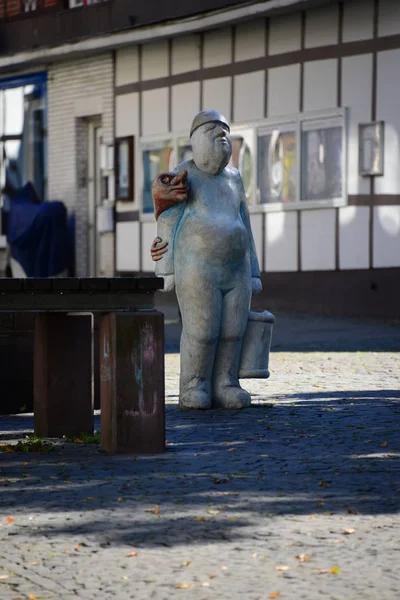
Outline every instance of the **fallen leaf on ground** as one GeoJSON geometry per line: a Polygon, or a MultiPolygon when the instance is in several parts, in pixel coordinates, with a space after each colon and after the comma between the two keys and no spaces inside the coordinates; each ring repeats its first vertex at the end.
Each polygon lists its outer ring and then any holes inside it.
{"type": "Polygon", "coordinates": [[[388,445],[388,441],[386,441],[382,443],[381,442],[380,447],[387,447],[388,445]]]}
{"type": "Polygon", "coordinates": [[[199,517],[195,517],[194,516],[193,521],[201,522],[199,521],[208,521],[210,520],[203,516],[197,516],[199,517]]]}
{"type": "Polygon", "coordinates": [[[191,583],[192,584],[186,583],[180,583],[182,584],[177,584],[176,588],[177,587],[179,589],[192,589],[196,587],[195,584],[191,583]]]}
{"type": "Polygon", "coordinates": [[[14,518],[11,516],[8,517],[4,520],[8,523],[10,523],[14,522],[14,518]]]}
{"type": "Polygon", "coordinates": [[[254,559],[258,557],[258,554],[256,553],[255,552],[252,556],[254,559]]]}
{"type": "Polygon", "coordinates": [[[227,566],[223,566],[222,565],[221,570],[224,571],[228,570],[228,567],[227,566]]]}
{"type": "Polygon", "coordinates": [[[213,579],[217,577],[218,576],[214,573],[211,573],[209,577],[211,579],[213,579]]]}
{"type": "Polygon", "coordinates": [[[136,551],[132,551],[126,556],[131,557],[135,557],[137,556],[137,552],[136,551]]]}
{"type": "Polygon", "coordinates": [[[320,481],[318,484],[320,487],[325,488],[331,487],[330,486],[330,484],[328,482],[324,481],[320,481]]]}
{"type": "Polygon", "coordinates": [[[214,483],[217,484],[222,484],[227,483],[229,482],[229,478],[220,478],[222,479],[217,478],[219,479],[214,479],[214,483]]]}
{"type": "Polygon", "coordinates": [[[125,499],[122,497],[118,497],[117,500],[117,502],[125,502],[125,499]]]}
{"type": "Polygon", "coordinates": [[[334,566],[336,567],[332,567],[330,571],[332,575],[333,574],[339,574],[341,570],[339,569],[341,568],[334,566]]]}
{"type": "Polygon", "coordinates": [[[271,593],[270,593],[268,597],[268,598],[272,599],[276,598],[280,596],[280,592],[276,591],[271,593]]]}
{"type": "Polygon", "coordinates": [[[217,509],[211,509],[211,508],[207,510],[207,513],[212,515],[216,515],[219,514],[220,511],[217,509]]]}
{"type": "Polygon", "coordinates": [[[208,582],[202,582],[201,585],[203,587],[210,587],[211,584],[208,582]]]}
{"type": "Polygon", "coordinates": [[[0,580],[4,580],[9,578],[9,575],[5,574],[4,575],[0,575],[0,580]]]}
{"type": "Polygon", "coordinates": [[[344,529],[343,533],[346,535],[348,535],[354,533],[356,530],[353,528],[348,528],[344,529]]]}
{"type": "Polygon", "coordinates": [[[301,562],[309,562],[311,558],[311,555],[307,555],[303,553],[302,554],[296,555],[295,558],[301,562]]]}
{"type": "Polygon", "coordinates": [[[27,596],[28,600],[36,600],[40,598],[40,596],[36,594],[28,594],[27,596]]]}
{"type": "Polygon", "coordinates": [[[188,567],[191,563],[193,561],[187,560],[189,561],[183,561],[181,564],[182,567],[188,567]]]}
{"type": "Polygon", "coordinates": [[[285,571],[289,570],[289,566],[285,565],[279,565],[275,566],[275,568],[277,571],[285,571]]]}
{"type": "Polygon", "coordinates": [[[160,512],[160,510],[159,505],[156,505],[154,511],[155,515],[158,516],[160,512]]]}

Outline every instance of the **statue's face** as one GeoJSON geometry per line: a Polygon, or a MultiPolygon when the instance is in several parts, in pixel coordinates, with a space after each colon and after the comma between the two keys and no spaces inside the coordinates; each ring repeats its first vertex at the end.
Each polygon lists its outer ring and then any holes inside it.
{"type": "Polygon", "coordinates": [[[232,147],[228,127],[221,123],[217,122],[210,122],[202,125],[196,129],[192,135],[191,140],[193,151],[193,159],[197,167],[206,173],[215,175],[221,172],[228,164],[232,153],[232,147]]]}

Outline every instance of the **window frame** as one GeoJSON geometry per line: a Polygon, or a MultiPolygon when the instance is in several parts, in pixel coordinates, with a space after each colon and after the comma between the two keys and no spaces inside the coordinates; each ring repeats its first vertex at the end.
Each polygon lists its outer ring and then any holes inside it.
{"type": "MultiPolygon", "coordinates": [[[[254,167],[252,176],[253,180],[253,188],[251,196],[248,200],[249,212],[253,214],[271,212],[278,212],[290,210],[303,210],[321,208],[334,208],[348,205],[347,179],[348,129],[348,112],[346,108],[332,109],[306,112],[231,124],[231,135],[239,134],[244,131],[253,131],[253,147],[254,151],[253,160],[254,167]],[[337,198],[316,200],[301,200],[302,186],[302,140],[303,124],[306,124],[308,130],[315,128],[319,125],[324,124],[328,125],[336,120],[342,128],[342,196],[337,198]],[[260,133],[275,128],[280,128],[284,131],[296,131],[296,200],[292,202],[282,202],[260,203],[258,180],[259,170],[258,157],[258,140],[260,133]]],[[[161,135],[144,136],[139,139],[140,167],[140,179],[138,187],[139,212],[141,221],[154,221],[154,213],[143,212],[143,178],[142,153],[147,143],[171,141],[172,149],[177,160],[178,154],[178,146],[180,138],[188,139],[188,132],[182,130],[161,135]]]]}

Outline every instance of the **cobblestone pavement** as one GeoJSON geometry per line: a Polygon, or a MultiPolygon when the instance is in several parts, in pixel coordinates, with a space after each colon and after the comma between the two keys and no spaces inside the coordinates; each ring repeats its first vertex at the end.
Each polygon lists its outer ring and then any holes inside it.
{"type": "MultiPolygon", "coordinates": [[[[177,408],[179,355],[166,355],[167,423],[167,453],[157,456],[103,455],[96,446],[56,442],[56,450],[49,454],[0,453],[0,600],[188,599],[287,600],[397,600],[400,596],[400,441],[399,437],[400,395],[400,338],[399,325],[336,322],[333,331],[351,332],[351,338],[332,336],[332,321],[319,320],[314,332],[301,345],[298,323],[286,321],[293,335],[277,334],[270,363],[271,379],[242,382],[253,394],[253,407],[244,411],[181,412],[177,408]],[[370,351],[349,352],[355,344],[370,351]]],[[[1,442],[17,438],[32,428],[32,415],[0,418],[1,442]]]]}

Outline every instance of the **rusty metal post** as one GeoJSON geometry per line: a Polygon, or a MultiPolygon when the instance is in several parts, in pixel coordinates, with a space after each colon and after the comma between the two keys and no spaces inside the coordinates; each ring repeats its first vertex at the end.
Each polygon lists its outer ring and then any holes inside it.
{"type": "Polygon", "coordinates": [[[109,452],[156,453],[164,452],[165,446],[164,336],[164,315],[157,311],[139,311],[124,313],[106,313],[101,316],[100,330],[101,428],[102,449],[109,452]]]}
{"type": "Polygon", "coordinates": [[[93,374],[92,315],[71,315],[54,313],[36,315],[34,335],[34,426],[36,435],[51,437],[60,437],[67,435],[78,436],[83,433],[93,433],[93,374]]]}

